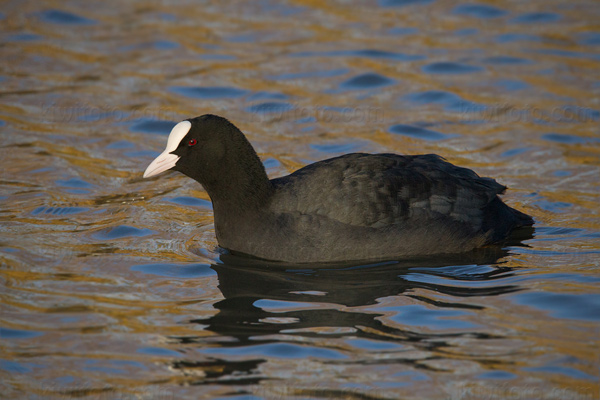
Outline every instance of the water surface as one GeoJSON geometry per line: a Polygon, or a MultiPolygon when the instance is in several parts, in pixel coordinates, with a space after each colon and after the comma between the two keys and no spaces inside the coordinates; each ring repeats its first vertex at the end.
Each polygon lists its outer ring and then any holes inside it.
{"type": "Polygon", "coordinates": [[[426,0],[381,0],[377,2],[141,2],[42,2],[4,1],[1,14],[2,56],[0,75],[0,145],[2,157],[0,233],[0,389],[6,398],[158,399],[507,399],[595,399],[599,398],[600,260],[600,103],[599,8],[595,1],[453,2],[426,0]],[[509,186],[505,202],[536,217],[535,236],[459,257],[338,266],[274,266],[220,254],[216,246],[211,201],[200,185],[174,172],[143,181],[142,170],[163,150],[169,130],[177,121],[206,113],[224,115],[245,131],[262,158],[271,177],[281,176],[312,162],[347,152],[435,153],[509,186]]]}

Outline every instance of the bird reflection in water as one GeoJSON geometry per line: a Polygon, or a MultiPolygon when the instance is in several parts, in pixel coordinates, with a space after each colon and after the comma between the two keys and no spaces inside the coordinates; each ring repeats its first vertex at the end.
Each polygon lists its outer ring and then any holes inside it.
{"type": "MultiPolygon", "coordinates": [[[[297,343],[298,336],[306,339],[322,337],[325,332],[327,338],[367,339],[401,346],[406,343],[429,352],[453,346],[447,340],[462,337],[481,339],[501,338],[494,334],[478,332],[477,328],[426,332],[414,330],[414,326],[399,327],[387,325],[383,314],[377,311],[378,300],[390,296],[407,296],[429,304],[435,309],[482,310],[483,306],[462,301],[446,302],[418,295],[416,289],[423,289],[444,295],[448,298],[462,298],[496,296],[520,290],[519,286],[511,284],[494,284],[495,279],[503,282],[514,274],[513,269],[503,265],[502,259],[510,253],[506,246],[489,246],[467,253],[451,255],[445,257],[423,258],[362,264],[286,265],[222,253],[219,262],[211,267],[218,274],[219,288],[225,298],[213,305],[219,313],[205,319],[192,319],[189,323],[202,325],[205,330],[213,332],[215,336],[183,337],[170,337],[170,342],[209,344],[211,348],[230,349],[233,353],[238,347],[285,343],[285,335],[290,337],[290,343],[297,343]],[[432,279],[411,279],[416,274],[432,279]],[[268,304],[284,305],[273,310],[268,304]],[[474,266],[465,273],[465,266],[474,266]],[[462,283],[453,286],[452,280],[462,283]],[[474,282],[465,286],[464,281],[474,282]]],[[[184,371],[195,368],[203,369],[203,378],[196,383],[206,383],[218,379],[221,383],[231,378],[238,383],[258,383],[261,379],[257,366],[266,361],[259,357],[237,361],[220,359],[216,357],[202,362],[182,361],[174,363],[173,367],[184,371]]],[[[532,229],[520,235],[520,240],[531,238],[532,229]]],[[[394,362],[416,363],[412,359],[400,360],[394,362]]],[[[509,245],[523,245],[514,241],[509,245]]]]}

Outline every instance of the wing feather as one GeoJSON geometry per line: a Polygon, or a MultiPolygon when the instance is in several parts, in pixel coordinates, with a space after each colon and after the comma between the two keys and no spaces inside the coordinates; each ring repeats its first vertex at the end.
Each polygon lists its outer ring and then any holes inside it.
{"type": "Polygon", "coordinates": [[[297,213],[322,216],[350,225],[370,227],[378,227],[411,222],[418,223],[428,219],[448,218],[456,221],[469,223],[475,230],[481,226],[483,214],[487,205],[507,188],[490,178],[480,177],[472,170],[455,166],[447,162],[441,157],[433,154],[413,156],[404,156],[392,154],[375,154],[353,153],[315,163],[301,169],[286,177],[272,180],[277,190],[270,206],[274,211],[285,213],[297,213]],[[324,193],[322,187],[331,188],[324,193]]]}

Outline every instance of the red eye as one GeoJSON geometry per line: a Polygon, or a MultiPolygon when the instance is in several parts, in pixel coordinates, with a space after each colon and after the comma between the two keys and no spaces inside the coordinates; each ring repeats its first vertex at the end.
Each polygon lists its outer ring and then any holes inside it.
{"type": "Polygon", "coordinates": [[[197,144],[197,140],[195,139],[190,139],[188,143],[188,147],[189,145],[190,147],[195,145],[197,144]]]}

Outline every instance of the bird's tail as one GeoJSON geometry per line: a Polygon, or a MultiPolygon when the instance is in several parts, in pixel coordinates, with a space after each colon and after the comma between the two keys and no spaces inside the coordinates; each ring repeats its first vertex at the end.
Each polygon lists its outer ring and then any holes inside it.
{"type": "Polygon", "coordinates": [[[534,221],[532,217],[527,214],[524,213],[511,207],[510,208],[511,212],[513,213],[516,218],[516,222],[515,227],[517,227],[530,226],[534,224],[534,221]]]}

